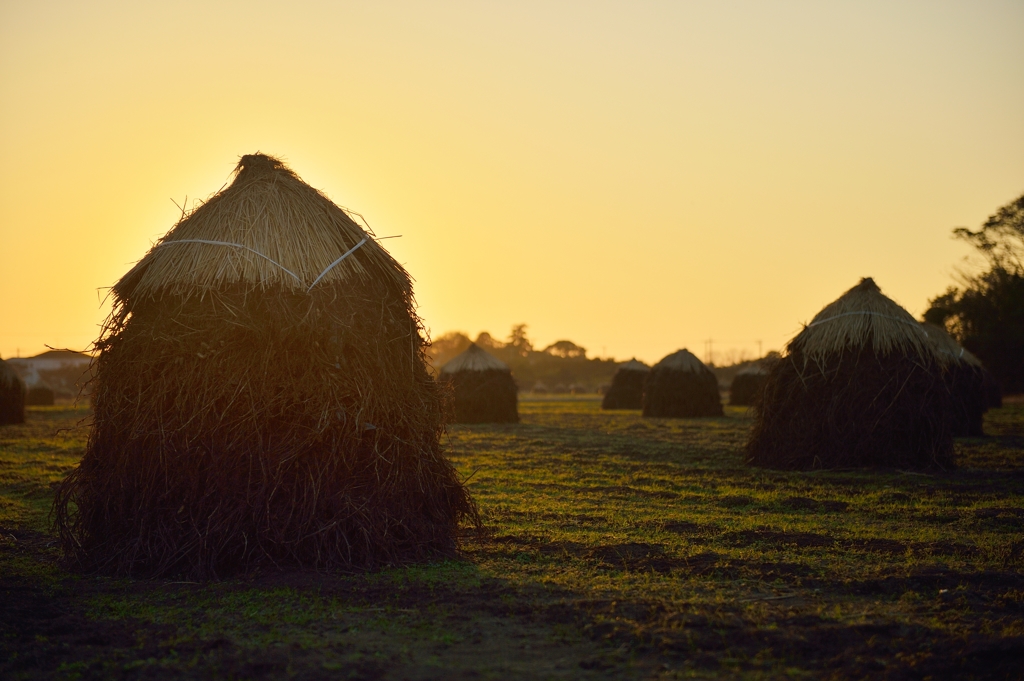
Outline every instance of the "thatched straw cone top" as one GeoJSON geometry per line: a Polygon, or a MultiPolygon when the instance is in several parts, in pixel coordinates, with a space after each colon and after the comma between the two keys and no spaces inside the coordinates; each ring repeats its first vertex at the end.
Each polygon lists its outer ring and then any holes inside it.
{"type": "Polygon", "coordinates": [[[286,292],[307,292],[316,286],[351,281],[351,277],[382,279],[407,290],[410,286],[408,275],[378,243],[345,212],[319,191],[309,186],[278,159],[258,153],[241,157],[232,184],[186,215],[112,289],[117,300],[128,301],[170,293],[187,297],[208,290],[239,284],[248,289],[276,289],[286,292]]]}
{"type": "Polygon", "coordinates": [[[618,371],[648,372],[652,369],[648,365],[634,358],[623,363],[618,366],[618,371]]]}
{"type": "Polygon", "coordinates": [[[444,365],[441,370],[441,374],[451,374],[466,371],[499,371],[510,372],[510,367],[505,363],[487,352],[475,343],[471,343],[467,349],[444,365]]]}
{"type": "Polygon", "coordinates": [[[667,356],[654,365],[654,370],[661,369],[692,373],[701,373],[706,372],[710,373],[710,369],[693,354],[684,348],[667,356]]]}
{"type": "Polygon", "coordinates": [[[940,355],[947,357],[950,361],[980,368],[982,364],[978,358],[961,346],[943,329],[931,323],[921,322],[920,325],[929,341],[933,343],[940,355]]]}
{"type": "Polygon", "coordinates": [[[883,294],[871,278],[864,278],[855,286],[820,311],[813,319],[788,345],[789,354],[799,353],[806,359],[819,362],[831,355],[847,350],[857,350],[870,346],[875,355],[880,356],[895,354],[916,357],[927,362],[948,363],[948,358],[942,357],[920,328],[918,322],[901,306],[883,294]]]}

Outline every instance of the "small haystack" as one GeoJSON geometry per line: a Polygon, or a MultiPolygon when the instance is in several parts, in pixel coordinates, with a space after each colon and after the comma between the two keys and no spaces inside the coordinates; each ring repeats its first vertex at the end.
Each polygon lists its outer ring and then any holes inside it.
{"type": "Polygon", "coordinates": [[[723,412],[717,379],[713,372],[688,350],[683,349],[665,357],[652,368],[645,381],[643,400],[643,417],[687,417],[722,416],[723,412]]]}
{"type": "Polygon", "coordinates": [[[983,436],[983,414],[988,408],[988,397],[986,389],[985,371],[980,361],[972,354],[962,347],[943,329],[933,324],[922,322],[921,327],[938,352],[949,359],[945,374],[946,385],[952,397],[953,415],[951,426],[954,436],[963,437],[983,436]]]}
{"type": "Polygon", "coordinates": [[[273,157],[257,154],[242,157],[231,185],[182,218],[112,289],[113,310],[97,343],[93,426],[81,465],[62,483],[55,500],[55,523],[67,561],[81,569],[115,575],[221,577],[265,566],[349,570],[420,560],[454,552],[459,521],[476,511],[452,464],[442,455],[443,403],[441,390],[427,372],[421,324],[414,312],[410,276],[351,216],[273,157]]]}
{"type": "Polygon", "coordinates": [[[19,424],[25,422],[25,387],[19,376],[15,372],[7,363],[0,359],[0,425],[19,424]]]}
{"type": "Polygon", "coordinates": [[[651,370],[649,366],[634,358],[619,365],[611,384],[602,401],[602,409],[608,410],[623,409],[643,409],[643,392],[644,384],[651,370]]]}
{"type": "Polygon", "coordinates": [[[757,404],[764,387],[771,363],[767,358],[753,362],[737,373],[730,386],[730,405],[737,406],[753,406],[757,404]]]}
{"type": "Polygon", "coordinates": [[[441,370],[439,380],[451,388],[454,399],[454,423],[514,423],[519,421],[517,406],[518,391],[509,366],[488,353],[474,342],[466,350],[448,362],[441,370]]]}
{"type": "Polygon", "coordinates": [[[787,346],[787,354],[770,370],[747,448],[747,463],[772,468],[805,470],[879,466],[915,469],[952,466],[952,404],[942,376],[950,358],[939,353],[910,314],[883,294],[869,277],[824,308],[787,346]]]}

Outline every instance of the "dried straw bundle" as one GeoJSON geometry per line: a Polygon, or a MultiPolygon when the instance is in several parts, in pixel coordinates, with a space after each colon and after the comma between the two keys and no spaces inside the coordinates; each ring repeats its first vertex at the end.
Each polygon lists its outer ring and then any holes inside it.
{"type": "Polygon", "coordinates": [[[0,359],[0,425],[19,424],[25,422],[25,387],[19,376],[15,372],[7,363],[0,359]]]}
{"type": "Polygon", "coordinates": [[[764,362],[757,362],[737,373],[730,386],[730,405],[737,406],[755,406],[761,397],[768,373],[768,364],[764,362]]]}
{"type": "Polygon", "coordinates": [[[948,358],[948,363],[944,374],[947,388],[952,398],[953,414],[951,425],[953,435],[963,437],[983,436],[983,414],[988,408],[988,397],[984,369],[980,361],[972,354],[960,346],[944,329],[929,323],[921,323],[922,328],[939,353],[948,358]]]}
{"type": "Polygon", "coordinates": [[[119,575],[216,578],[266,565],[358,570],[453,552],[458,522],[476,511],[451,464],[442,455],[443,408],[441,391],[427,373],[420,323],[413,311],[411,285],[403,269],[345,213],[271,157],[243,156],[232,185],[187,216],[113,287],[114,309],[99,340],[93,426],[82,464],[62,483],[55,500],[55,523],[66,558],[81,569],[119,575]],[[239,247],[197,242],[165,245],[184,239],[243,244],[239,247]],[[327,267],[363,240],[363,245],[321,276],[327,267]]]}
{"type": "Polygon", "coordinates": [[[453,397],[453,421],[457,423],[516,423],[519,419],[517,407],[518,389],[508,365],[494,357],[473,342],[465,351],[447,363],[441,370],[440,382],[451,390],[453,397]]]}
{"type": "Polygon", "coordinates": [[[651,371],[650,367],[634,358],[620,365],[613,378],[611,386],[603,398],[601,407],[606,410],[625,409],[643,409],[643,387],[648,375],[651,371]]]}
{"type": "Polygon", "coordinates": [[[950,359],[938,353],[911,315],[883,294],[868,277],[820,312],[788,345],[786,355],[770,369],[747,449],[747,463],[764,467],[805,470],[879,466],[903,468],[951,467],[952,463],[951,400],[943,378],[950,359]]]}
{"type": "Polygon", "coordinates": [[[688,417],[721,416],[723,413],[717,379],[712,371],[685,348],[662,359],[652,368],[645,381],[643,400],[643,417],[688,417]]]}

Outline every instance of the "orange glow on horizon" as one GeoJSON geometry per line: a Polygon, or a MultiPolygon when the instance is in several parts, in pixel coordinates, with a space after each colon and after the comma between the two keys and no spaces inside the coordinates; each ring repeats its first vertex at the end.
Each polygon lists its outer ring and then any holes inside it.
{"type": "Polygon", "coordinates": [[[283,157],[304,180],[365,217],[378,236],[403,235],[383,243],[414,276],[421,316],[434,335],[455,330],[506,337],[512,324],[526,322],[536,346],[568,338],[597,355],[654,360],[684,346],[702,358],[709,337],[720,354],[777,350],[822,307],[867,275],[916,316],[953,281],[954,269],[969,250],[949,237],[953,226],[974,226],[1024,191],[1024,45],[1017,37],[1024,20],[1020,3],[756,3],[729,3],[395,3],[192,3],[163,7],[123,3],[0,5],[0,249],[0,357],[33,355],[50,346],[84,348],[94,339],[105,313],[102,290],[118,279],[181,215],[174,202],[204,198],[222,187],[239,156],[258,150],[283,157]]]}

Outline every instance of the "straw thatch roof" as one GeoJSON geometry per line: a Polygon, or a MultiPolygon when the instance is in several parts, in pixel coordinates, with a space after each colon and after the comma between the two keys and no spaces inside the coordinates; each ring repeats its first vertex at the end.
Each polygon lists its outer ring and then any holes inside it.
{"type": "Polygon", "coordinates": [[[501,371],[510,372],[510,367],[504,362],[493,356],[475,343],[471,343],[467,349],[445,364],[441,370],[441,374],[449,374],[466,371],[501,371]]]}
{"type": "Polygon", "coordinates": [[[630,371],[646,373],[650,371],[651,367],[644,363],[634,358],[622,363],[617,368],[617,372],[630,372],[630,371]]]}
{"type": "Polygon", "coordinates": [[[25,421],[25,386],[14,370],[4,361],[0,358],[0,425],[19,424],[25,421]]]}
{"type": "Polygon", "coordinates": [[[909,313],[883,294],[873,280],[867,277],[821,311],[787,346],[787,355],[773,365],[767,377],[747,449],[748,463],[775,468],[800,469],[890,466],[905,468],[946,467],[952,465],[952,438],[953,404],[944,378],[954,358],[940,351],[909,313]]]}
{"type": "Polygon", "coordinates": [[[307,185],[278,159],[258,153],[241,157],[232,184],[185,216],[112,289],[117,300],[138,299],[170,293],[188,297],[229,285],[242,285],[253,289],[305,293],[314,285],[322,286],[369,278],[409,289],[409,276],[374,239],[372,234],[360,227],[347,212],[333,203],[321,192],[307,185]]]}
{"type": "Polygon", "coordinates": [[[654,365],[653,369],[665,369],[693,373],[699,373],[710,372],[710,369],[693,354],[684,348],[668,355],[654,365]]]}
{"type": "Polygon", "coordinates": [[[949,358],[939,357],[936,350],[911,314],[898,304],[884,295],[871,278],[865,278],[834,302],[823,308],[801,332],[789,343],[787,349],[791,354],[797,350],[808,361],[819,362],[838,352],[868,347],[875,355],[882,356],[896,353],[905,356],[914,356],[926,361],[938,361],[945,364],[949,358]]]}
{"type": "Polygon", "coordinates": [[[929,341],[933,343],[939,353],[948,357],[955,362],[962,362],[971,366],[979,367],[983,365],[978,358],[960,345],[946,330],[936,325],[926,322],[918,322],[929,341]]]}
{"type": "Polygon", "coordinates": [[[350,216],[273,157],[257,154],[242,157],[231,185],[187,215],[113,287],[114,307],[99,340],[93,426],[81,465],[62,485],[55,501],[56,527],[69,562],[83,569],[118,575],[220,577],[266,565],[349,570],[427,559],[455,551],[459,521],[476,518],[474,503],[439,445],[444,426],[444,392],[427,372],[422,324],[414,312],[410,276],[350,216]]]}

